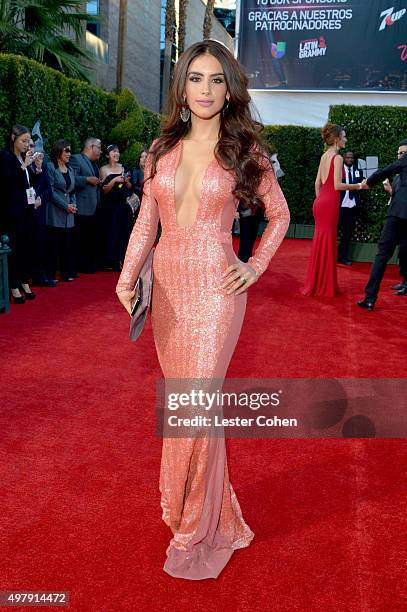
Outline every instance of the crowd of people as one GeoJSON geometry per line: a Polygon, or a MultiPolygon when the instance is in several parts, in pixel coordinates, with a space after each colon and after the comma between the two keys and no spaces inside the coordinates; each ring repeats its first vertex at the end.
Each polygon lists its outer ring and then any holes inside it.
{"type": "Polygon", "coordinates": [[[99,138],[88,137],[80,154],[73,154],[70,142],[63,138],[54,143],[49,158],[40,147],[38,151],[28,128],[16,124],[11,130],[8,148],[0,152],[0,172],[3,188],[0,224],[0,233],[9,237],[10,254],[8,264],[11,299],[16,304],[22,304],[36,297],[30,285],[56,287],[59,281],[71,282],[82,273],[94,273],[98,270],[121,270],[128,241],[139,210],[146,155],[146,150],[141,153],[138,167],[132,170],[120,162],[120,151],[117,145],[111,144],[106,147],[106,164],[100,167],[98,163],[102,154],[102,144],[99,138]]]}
{"type": "MultiPolygon", "coordinates": [[[[137,168],[132,170],[120,162],[120,151],[118,145],[110,144],[105,149],[106,163],[100,167],[98,163],[102,154],[102,144],[99,138],[88,137],[80,154],[73,154],[70,142],[64,139],[54,142],[49,160],[43,150],[37,150],[29,130],[20,124],[11,129],[9,148],[0,152],[0,172],[4,189],[4,204],[1,208],[0,232],[9,236],[11,251],[9,258],[9,284],[12,302],[19,305],[36,297],[29,284],[56,288],[58,281],[71,282],[81,273],[94,273],[98,270],[121,270],[131,232],[139,211],[147,152],[142,150],[137,168]]],[[[341,126],[327,124],[321,132],[327,148],[321,159],[315,183],[316,197],[313,207],[315,230],[305,286],[301,292],[308,296],[332,297],[340,293],[337,281],[336,263],[351,265],[350,242],[355,225],[360,189],[367,189],[384,178],[384,188],[390,194],[389,209],[371,276],[365,289],[366,297],[358,303],[362,308],[373,309],[387,263],[398,245],[399,251],[401,282],[393,288],[401,295],[407,295],[407,244],[404,205],[398,203],[406,164],[407,140],[400,143],[396,162],[366,179],[356,165],[353,152],[348,150],[341,156],[338,152],[346,146],[346,133],[341,126]],[[338,247],[337,242],[338,228],[342,236],[338,247]],[[387,179],[396,176],[392,186],[387,179]]],[[[240,229],[239,259],[245,263],[251,257],[263,214],[260,208],[254,211],[239,204],[237,213],[240,229]]]]}

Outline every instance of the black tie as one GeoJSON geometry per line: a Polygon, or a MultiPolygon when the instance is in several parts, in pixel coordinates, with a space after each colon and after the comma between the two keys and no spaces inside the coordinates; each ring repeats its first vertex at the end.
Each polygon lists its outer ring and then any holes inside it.
{"type": "MultiPolygon", "coordinates": [[[[348,167],[348,184],[352,184],[353,183],[352,174],[352,167],[348,167]]],[[[350,200],[354,200],[355,196],[354,192],[350,190],[349,191],[349,198],[350,200]]]]}

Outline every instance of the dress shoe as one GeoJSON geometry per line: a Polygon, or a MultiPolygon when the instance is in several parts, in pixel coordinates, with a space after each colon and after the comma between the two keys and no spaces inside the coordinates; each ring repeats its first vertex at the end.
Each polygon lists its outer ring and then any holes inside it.
{"type": "Polygon", "coordinates": [[[397,291],[396,291],[395,295],[401,295],[399,296],[406,295],[407,295],[407,286],[406,284],[403,288],[397,291]]]}
{"type": "Polygon", "coordinates": [[[407,287],[407,285],[404,283],[398,283],[398,284],[391,286],[391,289],[398,291],[403,289],[407,287]]]}
{"type": "Polygon", "coordinates": [[[74,280],[74,278],[70,276],[71,277],[63,277],[61,280],[64,282],[73,282],[74,280]]]}
{"type": "Polygon", "coordinates": [[[374,305],[375,301],[370,298],[365,298],[365,299],[358,301],[357,304],[360,307],[367,310],[371,311],[374,309],[374,305]]]}
{"type": "Polygon", "coordinates": [[[21,291],[22,291],[24,295],[27,300],[33,300],[36,298],[36,294],[33,292],[31,291],[27,292],[22,286],[21,291]]]}
{"type": "Polygon", "coordinates": [[[344,265],[352,265],[352,260],[348,259],[340,259],[339,258],[338,263],[340,263],[344,265]]]}
{"type": "Polygon", "coordinates": [[[15,304],[24,304],[26,301],[26,299],[24,295],[21,295],[17,297],[12,294],[11,293],[12,302],[15,304]]]}

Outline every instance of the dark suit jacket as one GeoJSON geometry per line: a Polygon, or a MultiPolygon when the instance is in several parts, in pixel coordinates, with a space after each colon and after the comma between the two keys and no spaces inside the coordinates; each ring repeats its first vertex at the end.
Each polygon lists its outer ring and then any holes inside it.
{"type": "Polygon", "coordinates": [[[47,211],[48,203],[51,197],[51,189],[50,185],[48,172],[47,165],[44,160],[42,167],[42,172],[39,176],[38,181],[36,185],[36,195],[41,198],[41,206],[34,211],[34,215],[37,225],[45,225],[46,223],[47,211]]]}
{"type": "Polygon", "coordinates": [[[88,216],[95,214],[100,198],[100,191],[98,186],[93,186],[87,183],[86,178],[92,176],[99,176],[96,171],[92,163],[84,153],[73,155],[70,160],[70,165],[74,171],[75,175],[75,185],[78,214],[88,216]]]}
{"type": "Polygon", "coordinates": [[[373,186],[387,178],[390,178],[397,174],[399,175],[399,182],[397,188],[393,190],[390,204],[388,212],[388,216],[393,216],[407,219],[407,152],[400,159],[377,171],[366,180],[369,187],[373,186]]]}
{"type": "Polygon", "coordinates": [[[25,226],[26,220],[26,216],[34,207],[28,204],[26,190],[30,186],[36,188],[39,177],[29,166],[28,171],[30,183],[28,185],[26,172],[21,169],[21,163],[11,150],[4,150],[0,152],[0,181],[1,191],[0,214],[0,221],[1,231],[6,233],[18,228],[25,226]]]}
{"type": "MultiPolygon", "coordinates": [[[[352,169],[352,179],[351,184],[357,184],[363,180],[363,172],[353,164],[352,169]]],[[[343,166],[343,182],[347,182],[348,173],[346,163],[343,166]]],[[[360,202],[360,194],[356,191],[352,191],[355,197],[354,202],[355,200],[356,207],[360,202]]],[[[346,191],[340,191],[340,199],[341,205],[345,195],[346,191]]]]}
{"type": "Polygon", "coordinates": [[[142,184],[144,180],[144,172],[141,168],[137,168],[133,170],[131,180],[134,191],[141,201],[142,195],[142,184]]]}

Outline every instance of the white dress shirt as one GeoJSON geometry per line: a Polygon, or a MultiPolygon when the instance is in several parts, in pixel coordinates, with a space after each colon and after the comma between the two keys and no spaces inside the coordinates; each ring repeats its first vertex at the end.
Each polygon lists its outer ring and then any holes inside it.
{"type": "MultiPolygon", "coordinates": [[[[359,177],[359,170],[354,169],[351,165],[350,167],[345,165],[345,177],[346,183],[351,184],[352,180],[353,173],[354,171],[355,177],[359,177]]],[[[350,191],[345,191],[345,194],[340,207],[348,208],[352,208],[356,206],[355,198],[351,200],[349,196],[350,191]]]]}

